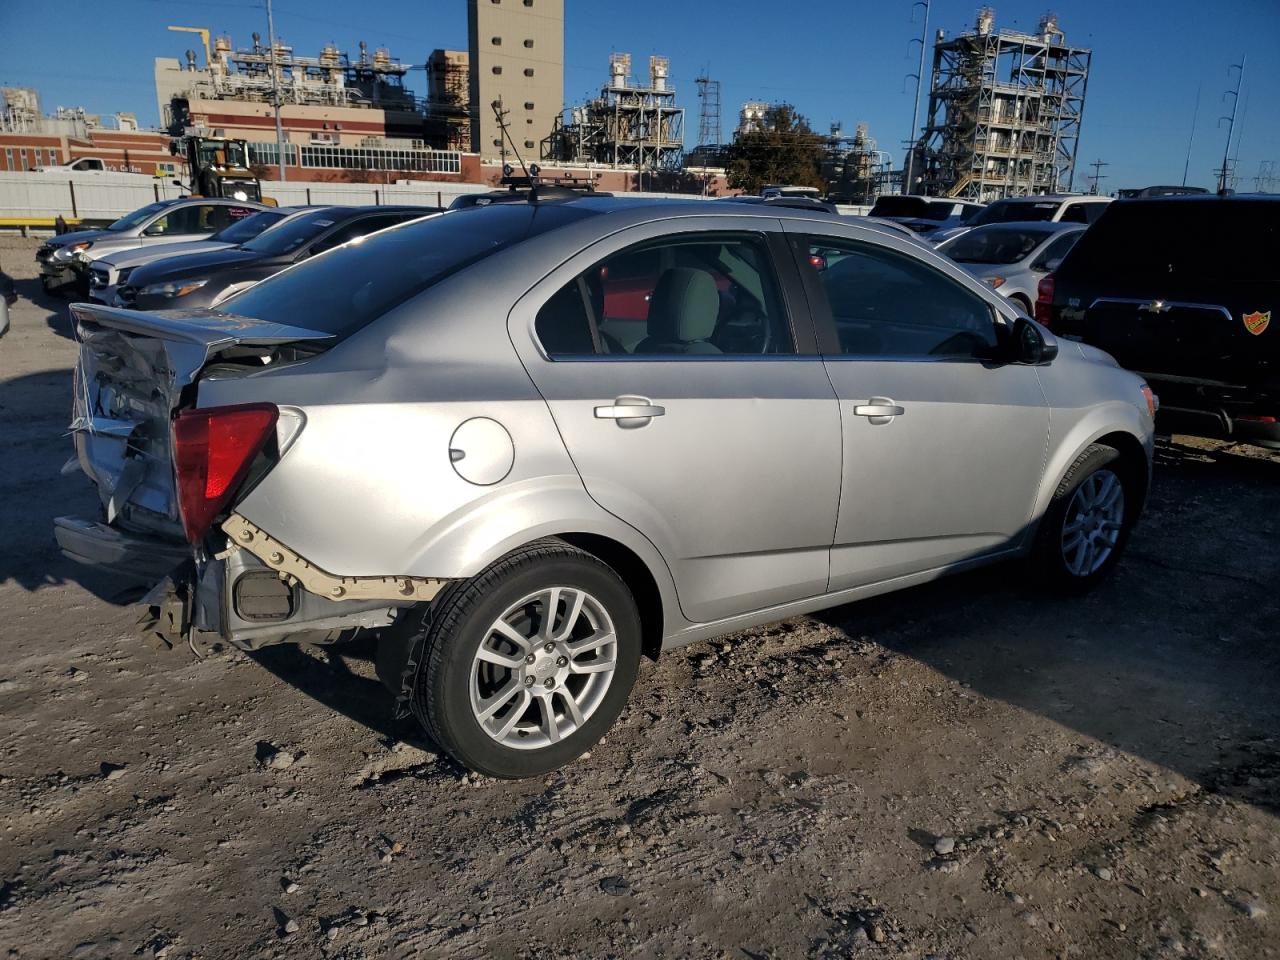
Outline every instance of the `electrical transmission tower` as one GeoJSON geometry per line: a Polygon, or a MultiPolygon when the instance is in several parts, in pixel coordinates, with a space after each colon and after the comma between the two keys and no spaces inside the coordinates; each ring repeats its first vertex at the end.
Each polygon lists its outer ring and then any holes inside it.
{"type": "Polygon", "coordinates": [[[1274,193],[1280,185],[1280,173],[1277,169],[1277,160],[1260,160],[1258,172],[1254,179],[1256,191],[1260,193],[1274,193]]]}
{"type": "Polygon", "coordinates": [[[694,80],[698,87],[698,95],[700,102],[699,129],[697,147],[718,146],[722,143],[720,81],[701,76],[694,80]]]}
{"type": "Polygon", "coordinates": [[[1101,173],[1101,169],[1110,164],[1099,159],[1087,165],[1094,169],[1094,173],[1091,178],[1093,182],[1091,193],[1095,195],[1099,194],[1099,186],[1100,180],[1108,178],[1101,173]]]}

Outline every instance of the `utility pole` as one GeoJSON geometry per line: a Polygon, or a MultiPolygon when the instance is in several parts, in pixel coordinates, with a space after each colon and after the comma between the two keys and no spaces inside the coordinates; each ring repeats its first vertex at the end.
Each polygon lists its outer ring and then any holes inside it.
{"type": "Polygon", "coordinates": [[[272,0],[266,0],[266,6],[268,25],[269,61],[272,79],[272,95],[278,155],[278,166],[279,178],[282,183],[287,180],[285,144],[280,109],[279,78],[276,60],[272,0]]]}
{"type": "Polygon", "coordinates": [[[1224,151],[1222,166],[1219,171],[1219,180],[1218,189],[1220,194],[1227,189],[1230,172],[1230,158],[1231,144],[1235,126],[1236,116],[1247,58],[1242,56],[1241,63],[1229,66],[1228,75],[1232,69],[1238,70],[1236,89],[1223,92],[1223,98],[1229,94],[1234,98],[1230,115],[1219,118],[1219,126],[1224,118],[1228,121],[1228,135],[1224,151]]]}
{"type": "Polygon", "coordinates": [[[1099,193],[1099,183],[1101,179],[1105,179],[1107,177],[1101,174],[1101,169],[1106,166],[1110,165],[1109,162],[1105,162],[1098,159],[1088,165],[1094,169],[1093,179],[1093,185],[1091,189],[1091,194],[1096,195],[1099,193]]]}
{"type": "Polygon", "coordinates": [[[1202,84],[1198,84],[1196,101],[1193,116],[1187,151],[1186,160],[1184,164],[1184,172],[1181,185],[1185,187],[1187,179],[1194,140],[1202,89],[1202,84]]]}
{"type": "MultiPolygon", "coordinates": [[[[904,166],[901,191],[904,195],[910,192],[915,168],[915,149],[917,138],[918,114],[927,45],[929,19],[931,0],[918,0],[912,7],[923,7],[924,13],[921,37],[919,38],[920,52],[918,69],[914,76],[916,83],[913,101],[913,115],[907,145],[907,154],[904,166]]],[[[918,42],[914,38],[909,42],[918,42]]]]}

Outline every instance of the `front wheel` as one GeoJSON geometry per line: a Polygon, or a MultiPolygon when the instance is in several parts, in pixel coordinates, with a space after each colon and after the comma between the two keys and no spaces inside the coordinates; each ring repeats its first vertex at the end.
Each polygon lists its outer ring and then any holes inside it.
{"type": "Polygon", "coordinates": [[[613,570],[596,558],[556,539],[533,543],[500,560],[474,578],[451,585],[400,629],[409,633],[382,641],[407,652],[412,676],[406,675],[411,708],[430,736],[456,761],[481,774],[511,779],[543,775],[577,758],[603,736],[623,709],[638,670],[641,648],[640,618],[631,593],[613,570]]]}
{"type": "Polygon", "coordinates": [[[1126,545],[1139,508],[1140,495],[1133,475],[1114,448],[1100,444],[1092,444],[1084,450],[1068,470],[1060,484],[1041,523],[1035,548],[1035,565],[1043,581],[1050,587],[1072,591],[1087,590],[1106,577],[1114,567],[1126,545]]]}

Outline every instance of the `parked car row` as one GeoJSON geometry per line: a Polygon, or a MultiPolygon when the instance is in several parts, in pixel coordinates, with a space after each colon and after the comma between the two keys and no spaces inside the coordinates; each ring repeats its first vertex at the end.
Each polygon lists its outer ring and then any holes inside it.
{"type": "MultiPolygon", "coordinates": [[[[514,201],[485,203],[422,218],[423,209],[352,208],[294,213],[241,246],[137,265],[118,294],[133,307],[72,306],[80,347],[72,428],[78,462],[99,491],[101,514],[57,519],[54,533],[68,556],[107,568],[155,574],[154,629],[173,643],[201,629],[246,649],[306,639],[329,643],[376,631],[378,671],[401,713],[414,714],[444,751],[469,768],[498,777],[537,776],[571,761],[597,741],[621,714],[643,655],[1005,559],[1024,558],[1044,583],[1072,592],[1092,588],[1116,565],[1142,509],[1152,460],[1155,400],[1146,384],[1097,348],[1056,338],[1014,304],[900,225],[840,216],[780,198],[755,204],[638,200],[533,188],[514,201]]],[[[1026,260],[1025,243],[993,237],[974,247],[1026,260]]]]}

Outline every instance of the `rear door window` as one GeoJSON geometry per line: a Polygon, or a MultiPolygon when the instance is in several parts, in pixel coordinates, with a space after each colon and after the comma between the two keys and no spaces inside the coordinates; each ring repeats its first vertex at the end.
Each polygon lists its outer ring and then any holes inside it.
{"type": "Polygon", "coordinates": [[[733,356],[795,353],[795,342],[783,304],[771,255],[763,236],[734,234],[687,234],[628,248],[596,264],[570,282],[543,305],[534,324],[543,349],[553,358],[597,353],[638,356],[733,356]]]}

